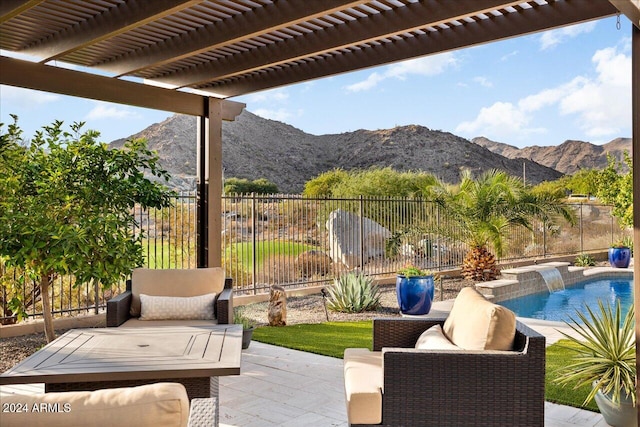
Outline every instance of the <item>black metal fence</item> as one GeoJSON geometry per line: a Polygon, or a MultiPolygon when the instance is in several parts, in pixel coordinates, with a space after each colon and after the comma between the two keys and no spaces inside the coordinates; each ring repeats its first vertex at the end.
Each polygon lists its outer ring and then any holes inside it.
{"type": "MultiPolygon", "coordinates": [[[[222,202],[223,216],[221,242],[224,267],[228,276],[232,276],[236,295],[264,293],[275,283],[289,288],[310,286],[325,283],[348,271],[360,271],[373,276],[390,275],[407,263],[438,271],[460,267],[468,248],[451,216],[442,207],[429,201],[400,198],[363,197],[352,199],[308,198],[296,195],[254,195],[224,195],[222,202]]],[[[572,227],[565,223],[552,227],[542,223],[534,223],[533,231],[517,228],[512,229],[508,236],[505,254],[500,260],[503,264],[518,260],[535,259],[605,249],[624,235],[611,213],[611,207],[587,203],[569,205],[575,210],[578,223],[572,227]]],[[[144,232],[143,247],[147,266],[151,268],[194,268],[196,264],[196,197],[194,193],[180,193],[170,208],[146,211],[136,209],[137,232],[144,232]]],[[[8,323],[21,305],[29,317],[39,316],[42,310],[37,281],[16,270],[1,267],[0,320],[8,323]]],[[[61,277],[52,286],[52,305],[57,315],[72,315],[79,312],[97,312],[104,307],[105,301],[123,290],[124,284],[110,289],[91,289],[87,286],[75,286],[73,277],[61,277]]]]}

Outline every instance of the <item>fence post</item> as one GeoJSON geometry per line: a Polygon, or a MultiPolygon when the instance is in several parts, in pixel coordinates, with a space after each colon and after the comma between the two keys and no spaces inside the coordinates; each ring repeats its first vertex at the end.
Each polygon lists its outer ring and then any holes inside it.
{"type": "Polygon", "coordinates": [[[613,245],[615,237],[614,236],[614,218],[612,214],[612,208],[610,207],[609,211],[611,227],[610,226],[611,238],[611,245],[613,245]]]}
{"type": "Polygon", "coordinates": [[[364,206],[363,208],[364,198],[362,194],[359,197],[360,207],[359,205],[360,225],[360,271],[364,271],[364,213],[364,206]]]}
{"type": "Polygon", "coordinates": [[[582,253],[584,252],[583,243],[583,205],[584,204],[580,203],[580,224],[579,222],[580,228],[579,227],[580,235],[580,252],[582,253]]]}
{"type": "Polygon", "coordinates": [[[253,294],[256,295],[257,293],[257,276],[256,271],[257,253],[256,242],[257,244],[256,231],[256,201],[255,192],[251,192],[251,206],[252,242],[252,274],[253,294]]]}
{"type": "Polygon", "coordinates": [[[547,232],[546,221],[543,220],[543,259],[546,258],[547,254],[547,232]]]}
{"type": "MultiPolygon", "coordinates": [[[[436,204],[436,228],[437,232],[436,236],[436,250],[437,254],[436,255],[437,269],[439,272],[442,268],[441,261],[442,263],[441,252],[442,254],[441,240],[441,236],[440,232],[441,228],[440,219],[440,209],[438,204],[436,204]]],[[[433,244],[431,248],[433,250],[433,244]]],[[[442,281],[441,284],[442,286],[442,281]]],[[[442,292],[441,295],[442,297],[442,292]]]]}
{"type": "Polygon", "coordinates": [[[93,278],[94,286],[94,313],[97,315],[99,312],[99,284],[97,280],[93,278]]]}

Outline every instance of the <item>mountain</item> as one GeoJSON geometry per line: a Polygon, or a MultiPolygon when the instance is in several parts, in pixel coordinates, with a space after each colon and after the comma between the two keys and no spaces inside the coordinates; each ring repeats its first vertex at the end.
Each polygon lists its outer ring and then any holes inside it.
{"type": "Polygon", "coordinates": [[[632,143],[631,138],[617,138],[604,145],[595,145],[588,142],[572,140],[568,140],[558,146],[548,146],[544,147],[536,146],[526,147],[521,149],[510,145],[490,140],[484,137],[476,137],[472,142],[488,149],[495,153],[512,159],[523,158],[528,159],[557,170],[565,174],[573,174],[582,169],[601,169],[607,166],[607,154],[612,155],[617,161],[622,161],[624,152],[632,153],[632,143]]]}
{"type": "MultiPolygon", "coordinates": [[[[511,159],[452,134],[413,125],[381,130],[358,130],[353,132],[315,136],[284,123],[259,117],[245,110],[234,122],[223,122],[223,165],[225,177],[234,177],[252,179],[265,178],[275,183],[282,192],[298,193],[303,190],[305,182],[323,172],[336,168],[348,170],[373,166],[385,167],[389,166],[402,171],[424,171],[432,173],[447,182],[453,183],[458,181],[462,169],[469,169],[476,174],[492,168],[501,169],[515,176],[522,176],[524,163],[526,167],[526,180],[535,183],[559,178],[562,174],[553,169],[525,159],[511,159]]],[[[196,119],[190,116],[174,115],[162,122],[152,125],[131,137],[148,139],[149,148],[158,152],[161,163],[172,175],[172,186],[183,189],[194,188],[196,169],[196,119]]],[[[111,147],[122,147],[125,138],[111,142],[111,147]]]]}

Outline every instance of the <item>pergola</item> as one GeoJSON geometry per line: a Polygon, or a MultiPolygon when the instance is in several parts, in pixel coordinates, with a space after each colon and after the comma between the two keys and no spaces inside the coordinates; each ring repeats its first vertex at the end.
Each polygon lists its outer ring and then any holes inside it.
{"type": "MultiPolygon", "coordinates": [[[[221,0],[1,0],[0,5],[0,49],[30,55],[40,60],[33,62],[0,56],[0,83],[14,86],[191,115],[199,117],[198,148],[198,262],[200,266],[219,266],[222,260],[219,238],[221,232],[222,120],[233,120],[245,106],[226,98],[421,56],[429,55],[598,19],[622,13],[633,23],[632,48],[633,151],[640,154],[640,0],[221,0]],[[78,71],[59,67],[58,61],[78,66],[78,71]]],[[[640,199],[640,157],[634,156],[634,198],[640,199]]],[[[634,206],[634,239],[636,248],[640,247],[640,203],[634,206]]],[[[636,281],[636,306],[640,306],[640,281],[636,281]]],[[[635,276],[640,278],[640,263],[635,263],[635,276]]],[[[640,322],[637,318],[636,335],[640,338],[640,322]]]]}

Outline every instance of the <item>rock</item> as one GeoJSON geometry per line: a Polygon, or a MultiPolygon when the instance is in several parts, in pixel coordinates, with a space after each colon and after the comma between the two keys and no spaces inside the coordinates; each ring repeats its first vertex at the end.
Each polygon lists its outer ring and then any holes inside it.
{"type": "Polygon", "coordinates": [[[268,318],[269,326],[286,326],[286,293],[284,287],[277,285],[272,285],[270,292],[270,298],[268,308],[268,318]]]}
{"type": "Polygon", "coordinates": [[[330,257],[324,252],[316,250],[309,250],[298,255],[294,262],[295,267],[299,270],[304,277],[309,277],[316,275],[324,276],[329,273],[332,261],[330,257]]]}
{"type": "Polygon", "coordinates": [[[380,224],[368,218],[363,218],[361,223],[361,217],[352,213],[338,209],[330,213],[329,218],[326,223],[326,227],[329,233],[329,254],[334,262],[343,264],[349,269],[360,266],[362,257],[366,261],[372,258],[384,256],[386,240],[391,237],[391,232],[380,224]]]}

